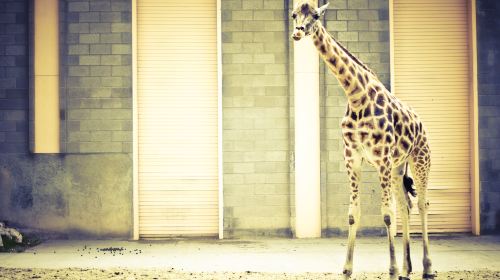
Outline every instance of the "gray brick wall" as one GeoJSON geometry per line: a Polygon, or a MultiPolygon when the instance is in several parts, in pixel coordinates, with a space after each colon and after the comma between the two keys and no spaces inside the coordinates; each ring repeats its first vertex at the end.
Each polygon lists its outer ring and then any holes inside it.
{"type": "Polygon", "coordinates": [[[289,154],[290,149],[289,139],[288,68],[288,34],[286,30],[285,3],[281,0],[223,0],[222,6],[223,98],[224,212],[224,228],[228,235],[255,234],[271,234],[290,235],[289,154]]]}
{"type": "Polygon", "coordinates": [[[29,56],[32,52],[32,43],[28,39],[29,19],[28,4],[34,1],[20,0],[1,0],[0,5],[0,221],[7,221],[17,227],[64,238],[99,238],[112,237],[127,238],[131,237],[132,221],[132,157],[121,152],[129,152],[131,129],[130,124],[131,116],[121,110],[131,110],[130,71],[130,32],[123,31],[123,24],[130,24],[130,1],[60,1],[61,79],[60,97],[63,109],[68,109],[66,119],[70,114],[74,119],[62,122],[62,140],[66,139],[66,127],[69,131],[68,137],[75,137],[75,133],[86,132],[87,141],[69,141],[74,148],[68,152],[108,152],[104,154],[75,155],[29,154],[29,135],[28,115],[29,107],[29,56]],[[109,33],[97,33],[97,42],[93,44],[80,44],[80,34],[92,37],[85,27],[68,26],[66,22],[76,23],[89,18],[96,10],[100,21],[109,23],[109,28],[98,25],[91,27],[103,32],[109,29],[109,33]],[[103,43],[104,48],[109,48],[109,53],[97,54],[102,34],[107,35],[119,34],[120,41],[116,43],[103,43]],[[80,57],[95,55],[109,65],[93,65],[94,61],[83,58],[80,66],[80,57]],[[114,142],[120,143],[119,150],[114,146],[114,142]],[[110,154],[113,150],[122,154],[110,154]],[[117,62],[113,55],[120,56],[117,62]],[[72,10],[82,10],[69,12],[70,6],[72,10]],[[97,83],[92,85],[84,82],[97,83]]]}
{"type": "Polygon", "coordinates": [[[131,49],[131,0],[78,1],[67,0],[66,20],[65,57],[66,78],[65,82],[66,92],[65,100],[66,118],[66,137],[63,141],[67,153],[132,153],[132,97],[131,82],[132,78],[131,49]]]}
{"type": "Polygon", "coordinates": [[[6,0],[0,2],[0,153],[25,153],[28,149],[28,73],[28,61],[27,56],[28,52],[27,45],[28,38],[27,11],[27,1],[6,0]]]}
{"type": "Polygon", "coordinates": [[[480,168],[481,206],[481,228],[483,232],[500,232],[500,119],[500,28],[500,2],[492,0],[477,0],[477,25],[478,61],[479,127],[480,168]]]}
{"type": "MultiPolygon", "coordinates": [[[[389,4],[387,0],[332,0],[325,15],[325,25],[328,31],[344,45],[349,51],[355,55],[376,73],[380,80],[390,89],[389,40],[389,23],[388,14],[389,4]]],[[[345,94],[335,78],[321,61],[323,72],[324,87],[322,91],[321,129],[322,149],[322,181],[327,187],[323,192],[326,206],[323,224],[325,235],[335,234],[348,229],[347,217],[349,200],[349,192],[348,179],[343,159],[343,145],[340,128],[340,123],[345,112],[347,102],[345,94]]],[[[362,214],[361,223],[365,231],[378,231],[384,228],[380,212],[380,189],[377,176],[371,167],[365,166],[361,191],[362,214]]]]}

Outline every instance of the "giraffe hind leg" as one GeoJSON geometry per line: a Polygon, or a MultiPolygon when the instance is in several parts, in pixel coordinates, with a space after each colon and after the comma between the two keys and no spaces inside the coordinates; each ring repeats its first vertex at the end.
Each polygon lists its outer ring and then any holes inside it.
{"type": "Polygon", "coordinates": [[[430,253],[428,233],[428,215],[429,203],[427,199],[427,191],[430,168],[430,156],[428,147],[425,149],[420,149],[418,154],[416,154],[409,160],[411,171],[415,178],[415,184],[418,195],[418,207],[421,221],[423,248],[423,279],[433,279],[436,275],[432,268],[432,262],[430,257],[430,253]]]}

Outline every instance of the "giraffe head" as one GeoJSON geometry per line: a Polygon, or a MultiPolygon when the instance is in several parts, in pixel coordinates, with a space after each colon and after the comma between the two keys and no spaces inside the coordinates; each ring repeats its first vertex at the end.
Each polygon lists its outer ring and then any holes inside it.
{"type": "Polygon", "coordinates": [[[297,2],[292,12],[292,18],[294,22],[294,27],[292,37],[294,40],[299,41],[300,39],[313,33],[317,22],[322,15],[324,14],[329,3],[327,3],[319,8],[315,8],[312,3],[308,0],[303,0],[297,2]]]}

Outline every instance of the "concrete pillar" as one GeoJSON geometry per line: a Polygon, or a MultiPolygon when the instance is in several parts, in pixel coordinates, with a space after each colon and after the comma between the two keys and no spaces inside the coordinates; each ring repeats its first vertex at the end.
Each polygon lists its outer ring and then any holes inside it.
{"type": "Polygon", "coordinates": [[[296,238],[312,238],[321,236],[320,187],[320,130],[319,107],[319,59],[317,51],[310,37],[306,37],[299,41],[294,43],[294,85],[295,129],[295,182],[296,238]]]}
{"type": "Polygon", "coordinates": [[[38,153],[58,153],[60,150],[60,121],[59,98],[59,10],[58,0],[38,0],[34,2],[34,118],[34,139],[33,152],[38,153]]]}

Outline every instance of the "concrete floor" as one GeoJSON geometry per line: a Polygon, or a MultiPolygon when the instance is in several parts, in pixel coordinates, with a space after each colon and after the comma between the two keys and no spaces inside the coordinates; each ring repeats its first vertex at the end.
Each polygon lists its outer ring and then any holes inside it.
{"type": "MultiPolygon", "coordinates": [[[[287,272],[292,273],[315,272],[326,272],[341,273],[345,254],[346,238],[311,239],[270,239],[206,240],[128,241],[81,240],[77,241],[60,240],[48,241],[23,253],[0,253],[0,267],[11,268],[50,268],[57,269],[73,267],[80,268],[98,268],[106,269],[119,267],[148,269],[153,268],[171,269],[192,272],[243,272],[247,271],[258,272],[287,272]]],[[[463,236],[449,236],[445,237],[433,236],[431,240],[431,252],[435,271],[455,271],[487,269],[492,270],[500,270],[500,236],[483,236],[479,237],[463,236]]],[[[359,237],[355,249],[354,272],[386,272],[388,268],[388,249],[386,237],[359,237]]],[[[422,254],[421,239],[413,236],[411,254],[415,272],[422,272],[421,258],[422,254]]],[[[398,266],[402,264],[401,238],[397,237],[397,248],[398,266]]]]}

